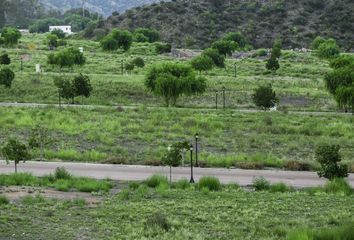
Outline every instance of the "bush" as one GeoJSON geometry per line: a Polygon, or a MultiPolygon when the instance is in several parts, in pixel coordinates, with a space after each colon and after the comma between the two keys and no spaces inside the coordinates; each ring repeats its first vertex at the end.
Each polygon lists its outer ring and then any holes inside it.
{"type": "Polygon", "coordinates": [[[159,212],[158,212],[151,215],[147,218],[146,225],[145,223],[146,228],[155,228],[157,227],[162,229],[163,230],[167,231],[171,228],[171,224],[169,222],[167,218],[163,213],[159,212]]]}
{"type": "Polygon", "coordinates": [[[326,42],[326,39],[322,37],[318,36],[319,37],[316,37],[313,41],[311,45],[311,49],[313,50],[317,50],[322,43],[326,42]]]}
{"type": "Polygon", "coordinates": [[[133,59],[132,63],[137,67],[142,68],[146,65],[145,64],[144,60],[140,57],[135,57],[137,58],[133,59]]]}
{"type": "Polygon", "coordinates": [[[279,192],[284,193],[284,192],[288,192],[292,189],[290,187],[283,183],[276,183],[278,184],[271,185],[270,190],[270,192],[275,193],[275,192],[279,192]]]}
{"type": "Polygon", "coordinates": [[[335,58],[330,61],[330,67],[336,69],[337,69],[352,65],[354,66],[354,56],[350,55],[341,55],[335,58]]]}
{"type": "Polygon", "coordinates": [[[340,49],[334,40],[327,40],[327,41],[319,45],[318,50],[318,56],[322,58],[326,58],[327,59],[332,58],[340,54],[340,49]]]}
{"type": "Polygon", "coordinates": [[[206,188],[211,191],[217,191],[221,190],[222,187],[220,182],[218,178],[211,176],[204,176],[206,177],[202,177],[199,181],[197,186],[199,190],[200,189],[206,188]]]}
{"type": "Polygon", "coordinates": [[[5,65],[9,65],[11,63],[11,59],[9,57],[7,53],[5,53],[1,55],[0,58],[0,64],[5,65]]]}
{"type": "Polygon", "coordinates": [[[155,174],[155,175],[152,176],[146,180],[145,181],[144,183],[149,187],[154,188],[158,187],[161,184],[168,184],[168,181],[166,177],[164,176],[155,174]]]}
{"type": "Polygon", "coordinates": [[[72,178],[72,175],[64,168],[66,167],[60,167],[56,168],[54,175],[55,179],[59,180],[60,179],[65,179],[67,180],[72,178]]]}
{"type": "Polygon", "coordinates": [[[155,48],[157,53],[160,54],[166,53],[170,53],[172,48],[171,44],[165,43],[155,43],[155,48]]]}
{"type": "Polygon", "coordinates": [[[13,79],[14,81],[15,76],[14,72],[8,68],[3,68],[5,69],[0,70],[0,85],[4,85],[5,87],[10,88],[12,85],[13,79]]]}
{"type": "Polygon", "coordinates": [[[218,50],[211,48],[207,48],[209,49],[205,49],[202,53],[202,55],[207,56],[213,60],[214,65],[220,68],[224,68],[225,66],[225,57],[218,52],[218,50]]]}
{"type": "Polygon", "coordinates": [[[271,85],[269,84],[270,85],[262,86],[258,87],[255,91],[253,95],[253,101],[257,107],[258,107],[265,110],[270,109],[270,108],[275,106],[275,105],[278,101],[278,97],[277,99],[276,94],[273,90],[271,85]]]}
{"type": "Polygon", "coordinates": [[[327,178],[327,179],[331,180],[335,178],[343,178],[348,176],[348,169],[347,165],[338,163],[342,161],[341,156],[339,152],[341,146],[337,145],[322,145],[317,147],[316,152],[316,159],[320,164],[321,168],[318,174],[321,177],[327,178]]]}
{"type": "Polygon", "coordinates": [[[349,184],[345,179],[341,178],[334,178],[333,180],[329,181],[325,184],[324,189],[326,193],[338,193],[347,195],[351,195],[353,193],[353,189],[351,188],[349,184]]]}
{"type": "Polygon", "coordinates": [[[190,188],[190,182],[186,179],[183,179],[179,180],[176,184],[176,188],[179,189],[184,190],[190,188]]]}
{"type": "Polygon", "coordinates": [[[1,205],[5,205],[9,204],[9,201],[7,197],[3,195],[0,195],[0,207],[1,205]]]}
{"type": "Polygon", "coordinates": [[[268,55],[268,53],[266,49],[259,49],[257,52],[257,56],[260,57],[264,57],[268,55]]]}
{"type": "Polygon", "coordinates": [[[269,190],[271,185],[270,186],[270,182],[263,177],[258,177],[260,178],[255,178],[252,183],[253,183],[253,188],[254,186],[255,191],[260,191],[269,190]]]}
{"type": "Polygon", "coordinates": [[[343,224],[342,226],[315,230],[305,229],[295,230],[289,233],[286,239],[289,240],[352,240],[354,235],[354,223],[349,223],[351,224],[343,224]]]}

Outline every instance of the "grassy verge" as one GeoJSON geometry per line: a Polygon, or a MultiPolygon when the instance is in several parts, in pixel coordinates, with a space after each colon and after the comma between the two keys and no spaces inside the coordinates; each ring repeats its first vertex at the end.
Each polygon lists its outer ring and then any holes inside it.
{"type": "MultiPolygon", "coordinates": [[[[314,159],[314,150],[318,144],[325,143],[338,144],[342,147],[341,152],[344,162],[353,165],[354,153],[353,149],[354,143],[353,116],[284,114],[286,113],[242,113],[229,110],[214,111],[186,109],[149,109],[144,107],[136,109],[65,109],[61,111],[55,108],[33,109],[9,108],[0,108],[0,142],[12,135],[27,141],[33,127],[38,123],[48,129],[49,137],[53,140],[51,145],[46,147],[44,155],[48,159],[60,159],[70,161],[98,162],[134,164],[160,164],[160,160],[167,150],[168,145],[178,141],[194,141],[194,134],[198,132],[200,136],[200,163],[207,167],[231,167],[254,168],[274,167],[295,170],[303,170],[317,168],[314,159]]],[[[35,158],[39,156],[38,149],[32,153],[35,158]]],[[[186,155],[186,163],[189,163],[189,155],[186,155]]]]}
{"type": "MultiPolygon", "coordinates": [[[[103,238],[108,239],[251,239],[287,239],[292,230],[306,228],[318,230],[340,226],[354,221],[354,206],[352,196],[344,196],[333,194],[322,194],[312,195],[305,192],[295,192],[273,193],[268,191],[250,192],[231,186],[223,186],[222,191],[208,191],[205,187],[196,189],[192,187],[182,188],[185,183],[177,182],[175,188],[166,187],[166,179],[156,177],[153,182],[161,182],[156,188],[150,188],[146,185],[131,184],[129,189],[125,189],[116,196],[107,198],[104,204],[93,207],[71,202],[42,199],[33,199],[16,204],[3,205],[1,210],[0,225],[0,236],[9,239],[25,238],[30,239],[47,239],[52,237],[70,239],[78,238],[93,239],[103,238]],[[17,225],[22,222],[27,222],[21,226],[21,234],[17,230],[17,225]]],[[[215,181],[209,180],[204,182],[214,182],[209,186],[215,186],[215,181]]]]}
{"type": "Polygon", "coordinates": [[[81,192],[106,192],[110,190],[114,185],[108,180],[104,181],[94,180],[96,179],[74,177],[70,175],[63,177],[59,176],[55,173],[54,175],[49,175],[42,178],[37,178],[30,174],[26,173],[17,173],[19,174],[0,175],[0,186],[28,186],[47,187],[51,187],[57,190],[66,192],[71,190],[75,190],[81,192]]]}

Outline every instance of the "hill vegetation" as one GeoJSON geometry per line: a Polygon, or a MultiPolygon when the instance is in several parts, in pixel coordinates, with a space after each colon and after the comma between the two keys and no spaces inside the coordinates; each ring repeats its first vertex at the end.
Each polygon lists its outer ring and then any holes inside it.
{"type": "Polygon", "coordinates": [[[341,47],[347,50],[354,49],[353,41],[354,35],[354,2],[350,0],[303,0],[293,1],[277,0],[273,1],[255,0],[250,1],[228,0],[217,1],[211,0],[178,0],[170,2],[163,2],[146,6],[134,8],[121,15],[112,15],[101,28],[120,28],[132,30],[141,27],[155,28],[160,31],[163,39],[180,47],[208,47],[210,43],[226,33],[232,31],[240,31],[246,35],[250,43],[257,48],[262,47],[270,47],[273,40],[277,35],[282,37],[284,48],[308,47],[315,36],[333,37],[338,41],[341,47]]]}

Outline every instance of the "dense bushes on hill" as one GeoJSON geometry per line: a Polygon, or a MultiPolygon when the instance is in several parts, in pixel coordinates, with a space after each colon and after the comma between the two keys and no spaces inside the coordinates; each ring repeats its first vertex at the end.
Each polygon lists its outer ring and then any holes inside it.
{"type": "Polygon", "coordinates": [[[284,47],[308,47],[314,38],[319,35],[336,38],[340,46],[346,49],[354,49],[354,44],[352,40],[354,36],[354,16],[353,12],[354,2],[350,0],[309,0],[287,1],[283,0],[269,1],[260,0],[250,1],[226,0],[218,1],[214,5],[215,1],[205,0],[195,1],[178,0],[170,2],[162,1],[161,3],[132,9],[121,15],[114,15],[108,18],[103,27],[109,29],[118,27],[132,30],[142,27],[154,28],[160,31],[162,39],[175,45],[185,47],[191,45],[195,47],[206,47],[229,31],[241,31],[254,47],[270,47],[273,40],[277,35],[282,37],[284,47]]]}

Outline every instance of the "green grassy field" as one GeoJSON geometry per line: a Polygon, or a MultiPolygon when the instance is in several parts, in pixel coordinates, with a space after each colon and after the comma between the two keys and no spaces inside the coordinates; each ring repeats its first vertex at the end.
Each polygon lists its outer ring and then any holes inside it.
{"type": "MultiPolygon", "coordinates": [[[[234,166],[247,168],[278,167],[287,167],[288,161],[305,162],[315,169],[314,150],[319,143],[334,143],[342,146],[343,161],[354,166],[354,147],[353,117],[349,115],[313,115],[291,114],[272,112],[245,113],[229,110],[209,110],[174,108],[150,108],[142,107],[134,109],[118,109],[112,108],[90,109],[64,109],[60,112],[58,108],[49,107],[45,108],[0,108],[0,139],[4,140],[10,136],[18,136],[27,142],[31,130],[37,123],[48,129],[53,143],[46,147],[45,157],[49,159],[61,159],[69,161],[100,162],[106,160],[110,162],[133,164],[158,164],[166,150],[168,145],[178,141],[193,141],[194,134],[198,132],[200,136],[200,159],[204,166],[223,167],[230,167],[234,166]]],[[[38,157],[38,152],[34,152],[34,157],[38,157]]]]}
{"type": "Polygon", "coordinates": [[[192,188],[184,190],[172,189],[162,185],[155,190],[142,185],[135,190],[124,190],[117,196],[106,197],[102,204],[94,206],[85,204],[83,200],[69,201],[51,200],[40,197],[28,197],[21,201],[9,204],[1,204],[0,227],[0,236],[5,239],[150,239],[265,239],[287,239],[288,233],[294,229],[300,229],[304,228],[319,229],[338,226],[354,221],[354,206],[352,196],[339,195],[320,193],[314,195],[304,192],[271,193],[267,192],[250,192],[230,186],[225,188],[220,192],[199,191],[192,188]]]}
{"type": "MultiPolygon", "coordinates": [[[[84,102],[85,104],[120,105],[163,105],[162,101],[145,90],[144,83],[144,74],[151,64],[163,61],[180,61],[167,56],[155,55],[152,45],[135,43],[130,51],[126,53],[107,53],[100,51],[98,42],[77,40],[68,40],[68,46],[78,47],[84,45],[87,62],[83,67],[78,68],[61,70],[46,63],[47,56],[50,52],[44,44],[44,35],[29,35],[22,38],[19,49],[0,49],[0,52],[5,51],[9,53],[13,61],[10,67],[15,70],[17,75],[12,89],[10,90],[0,87],[0,101],[55,103],[57,99],[57,92],[53,83],[53,76],[64,74],[70,76],[76,73],[81,72],[90,75],[94,89],[91,97],[84,102]],[[121,61],[128,62],[136,56],[143,57],[147,66],[130,74],[121,75],[121,61]],[[24,63],[24,71],[20,73],[20,62],[19,57],[23,54],[29,54],[32,58],[24,63]],[[35,75],[35,63],[40,63],[44,69],[44,73],[40,75],[35,75]]],[[[314,54],[285,51],[280,62],[281,68],[274,77],[265,70],[265,60],[260,58],[228,59],[225,69],[215,69],[207,73],[208,85],[207,91],[201,96],[189,98],[181,98],[178,102],[179,106],[194,107],[214,107],[215,90],[221,90],[225,85],[227,94],[227,106],[233,108],[239,107],[254,108],[251,98],[252,91],[259,85],[271,82],[281,99],[280,105],[286,108],[294,110],[302,110],[321,111],[336,110],[336,104],[324,88],[323,77],[329,69],[327,61],[319,60],[314,54]],[[234,78],[234,63],[237,63],[237,79],[234,78]]]]}

